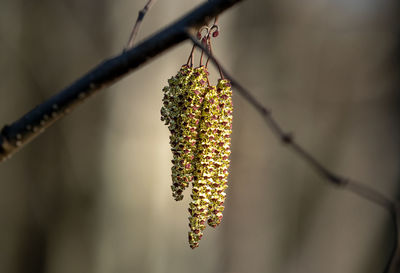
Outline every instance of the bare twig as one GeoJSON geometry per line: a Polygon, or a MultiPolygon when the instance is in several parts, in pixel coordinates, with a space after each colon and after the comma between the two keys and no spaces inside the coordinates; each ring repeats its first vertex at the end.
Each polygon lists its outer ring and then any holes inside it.
{"type": "Polygon", "coordinates": [[[10,125],[4,126],[0,133],[0,163],[8,158],[31,140],[39,135],[47,128],[51,125],[87,99],[97,93],[105,87],[109,86],[116,81],[149,61],[161,53],[175,45],[187,39],[186,33],[186,29],[191,28],[198,28],[206,24],[210,20],[233,5],[242,0],[212,0],[201,5],[176,22],[155,34],[135,47],[124,52],[118,56],[107,60],[97,66],[68,87],[38,106],[10,125]]]}
{"type": "MultiPolygon", "coordinates": [[[[386,209],[392,216],[396,229],[396,238],[398,243],[398,228],[399,211],[397,203],[371,188],[360,183],[342,177],[332,172],[298,144],[290,133],[286,133],[275,120],[268,109],[263,106],[249,91],[242,86],[232,77],[227,72],[208,50],[189,33],[203,25],[226,9],[242,0],[214,0],[205,3],[175,23],[149,38],[134,48],[129,48],[133,43],[139,26],[134,26],[128,46],[128,50],[113,58],[106,60],[65,89],[38,106],[10,125],[4,126],[0,133],[0,163],[8,158],[31,140],[39,135],[51,125],[87,99],[147,62],[166,50],[183,41],[189,37],[195,45],[202,49],[216,65],[220,67],[225,77],[231,80],[232,84],[243,97],[260,113],[275,136],[290,147],[305,161],[330,183],[340,186],[386,209]]],[[[397,251],[389,263],[388,269],[390,273],[398,272],[398,247],[397,251]]],[[[152,1],[150,0],[142,11],[144,10],[142,17],[139,12],[139,25],[150,6],[152,1]]]]}
{"type": "MultiPolygon", "coordinates": [[[[385,196],[376,190],[364,184],[348,179],[336,174],[330,170],[321,163],[312,155],[299,144],[294,139],[293,135],[284,131],[278,123],[273,117],[270,110],[261,104],[250,92],[231,76],[221,64],[202,43],[200,43],[188,30],[187,34],[194,44],[202,50],[222,72],[225,77],[230,80],[233,87],[235,87],[242,97],[250,103],[262,116],[274,135],[281,141],[293,150],[299,157],[310,165],[315,171],[332,184],[343,187],[345,189],[385,209],[391,216],[396,233],[396,245],[399,244],[398,232],[397,228],[400,217],[397,202],[385,196]]],[[[399,263],[398,255],[394,254],[390,259],[387,269],[389,273],[398,273],[399,265],[396,263],[399,263]]],[[[397,252],[399,252],[397,245],[397,252]]]]}
{"type": "Polygon", "coordinates": [[[132,48],[134,44],[137,34],[140,28],[142,22],[145,16],[148,11],[156,1],[157,0],[148,0],[148,1],[142,10],[139,11],[138,16],[130,35],[126,48],[125,47],[126,50],[132,48]]]}

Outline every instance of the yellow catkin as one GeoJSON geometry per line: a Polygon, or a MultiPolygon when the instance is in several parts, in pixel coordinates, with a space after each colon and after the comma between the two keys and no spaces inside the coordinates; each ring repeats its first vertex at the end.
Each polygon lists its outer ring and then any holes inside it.
{"type": "Polygon", "coordinates": [[[215,139],[213,149],[214,157],[213,161],[214,171],[211,188],[212,188],[210,199],[208,224],[213,227],[219,225],[223,216],[224,204],[226,196],[225,191],[227,187],[228,177],[228,171],[230,163],[229,157],[231,152],[230,148],[231,144],[232,122],[232,113],[233,111],[231,86],[228,80],[223,79],[218,81],[216,90],[218,99],[217,106],[214,117],[217,121],[215,126],[214,133],[215,139]]]}
{"type": "Polygon", "coordinates": [[[197,248],[207,223],[214,228],[221,223],[226,193],[228,173],[232,127],[232,94],[230,82],[225,79],[219,80],[216,86],[210,86],[208,82],[208,72],[204,66],[194,69],[184,64],[177,74],[168,80],[168,86],[163,88],[164,96],[161,111],[161,118],[170,129],[170,144],[173,155],[171,172],[172,182],[171,187],[174,199],[178,201],[183,199],[183,191],[192,182],[191,202],[189,204],[189,224],[190,230],[188,234],[190,248],[197,248]]]}
{"type": "Polygon", "coordinates": [[[189,210],[190,214],[189,219],[189,225],[190,229],[189,234],[189,243],[192,248],[198,247],[198,243],[202,236],[205,225],[209,217],[209,208],[211,203],[209,199],[212,189],[212,178],[214,175],[213,157],[212,150],[214,145],[214,137],[213,128],[217,121],[213,119],[213,105],[216,105],[216,88],[212,86],[208,86],[203,102],[199,126],[199,128],[196,162],[195,178],[193,182],[192,195],[192,201],[189,205],[189,210]]]}
{"type": "Polygon", "coordinates": [[[164,88],[164,105],[161,110],[162,120],[164,120],[170,130],[170,140],[171,150],[173,154],[171,173],[172,183],[171,187],[174,199],[178,201],[183,199],[183,191],[193,179],[194,165],[194,159],[196,150],[197,134],[197,130],[201,109],[201,105],[206,86],[207,72],[205,66],[194,69],[184,64],[176,76],[171,78],[168,82],[170,85],[164,88]]]}
{"type": "Polygon", "coordinates": [[[219,80],[217,86],[209,86],[203,102],[199,128],[196,162],[195,178],[193,182],[192,197],[192,201],[189,205],[189,225],[190,229],[189,234],[189,241],[190,247],[194,248],[199,245],[199,240],[202,238],[206,220],[210,226],[215,227],[220,224],[226,195],[228,173],[232,126],[232,95],[231,86],[228,80],[219,80]]]}

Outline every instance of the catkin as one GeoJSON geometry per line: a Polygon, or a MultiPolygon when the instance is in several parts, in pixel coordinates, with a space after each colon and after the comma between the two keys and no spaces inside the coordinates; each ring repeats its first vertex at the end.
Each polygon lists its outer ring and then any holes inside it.
{"type": "Polygon", "coordinates": [[[202,232],[209,217],[209,210],[211,202],[209,198],[212,191],[212,180],[215,170],[212,162],[214,157],[212,150],[215,145],[214,140],[215,139],[213,131],[216,121],[212,118],[213,114],[213,105],[215,105],[216,95],[216,88],[210,85],[207,89],[203,102],[200,120],[198,128],[199,130],[197,150],[196,165],[192,191],[192,200],[189,205],[189,210],[190,214],[189,219],[189,225],[190,229],[189,234],[189,243],[192,248],[198,247],[198,242],[202,236],[202,232]]]}
{"type": "Polygon", "coordinates": [[[214,132],[215,139],[213,148],[214,158],[214,173],[212,181],[212,188],[209,207],[210,215],[208,222],[210,226],[215,227],[219,225],[223,216],[224,204],[226,196],[225,191],[227,187],[228,170],[230,164],[229,157],[231,152],[230,148],[232,128],[232,111],[233,111],[231,86],[228,80],[223,79],[218,81],[217,87],[216,89],[218,101],[216,103],[216,108],[215,115],[216,121],[214,132]]]}
{"type": "Polygon", "coordinates": [[[168,80],[168,86],[164,87],[163,105],[161,109],[161,118],[169,128],[171,134],[170,139],[171,150],[173,154],[172,165],[172,194],[175,200],[183,200],[183,191],[192,183],[192,200],[189,204],[189,224],[190,230],[188,234],[190,248],[197,248],[207,223],[214,228],[221,222],[226,194],[230,150],[232,126],[232,94],[230,82],[225,79],[219,80],[216,87],[209,85],[207,69],[203,66],[194,69],[184,64],[176,75],[168,80]]]}
{"type": "Polygon", "coordinates": [[[161,109],[161,120],[165,122],[170,132],[170,140],[171,150],[173,154],[171,173],[172,180],[172,184],[171,188],[174,199],[178,201],[183,199],[183,191],[190,184],[181,180],[181,175],[178,174],[182,167],[178,165],[183,150],[179,148],[182,142],[183,132],[180,123],[182,112],[182,106],[184,102],[184,95],[186,92],[186,84],[193,71],[191,67],[184,65],[178,72],[176,76],[172,77],[168,80],[168,86],[163,88],[164,95],[163,100],[163,105],[161,109]]]}
{"type": "Polygon", "coordinates": [[[167,124],[171,134],[170,139],[171,150],[173,154],[171,173],[172,183],[171,187],[174,199],[178,201],[183,199],[183,192],[193,180],[194,164],[194,160],[196,148],[197,128],[201,111],[201,106],[206,86],[207,72],[205,66],[194,69],[186,65],[183,65],[177,75],[168,81],[169,85],[164,88],[164,105],[161,109],[162,120],[167,124]]]}

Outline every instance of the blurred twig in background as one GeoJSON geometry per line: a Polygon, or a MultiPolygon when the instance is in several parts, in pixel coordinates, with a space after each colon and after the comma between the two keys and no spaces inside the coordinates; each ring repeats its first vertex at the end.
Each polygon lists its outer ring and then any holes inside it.
{"type": "Polygon", "coordinates": [[[156,1],[157,0],[148,0],[148,1],[143,9],[139,11],[137,19],[132,30],[127,44],[126,49],[132,48],[134,44],[136,38],[142,22],[145,16],[148,11],[156,1]]]}
{"type": "MultiPolygon", "coordinates": [[[[0,137],[0,162],[3,161],[32,139],[37,136],[61,117],[68,113],[71,109],[102,89],[146,62],[165,50],[186,39],[185,33],[188,28],[195,28],[232,5],[239,1],[220,1],[206,3],[179,21],[145,41],[135,48],[129,50],[114,58],[107,60],[66,89],[39,106],[11,125],[3,128],[0,137]]],[[[272,117],[270,112],[243,87],[223,69],[225,75],[232,80],[233,84],[245,99],[249,101],[262,115],[275,135],[284,143],[289,145],[299,155],[313,167],[316,171],[330,182],[353,192],[365,199],[381,206],[390,212],[397,230],[398,223],[398,207],[396,202],[386,197],[375,190],[357,182],[342,177],[330,171],[311,155],[295,142],[293,136],[283,131],[280,126],[272,117]]],[[[140,12],[128,43],[127,49],[132,47],[141,22],[153,1],[149,0],[144,8],[140,12]]],[[[399,254],[394,254],[385,271],[390,273],[399,272],[398,260],[399,254]]],[[[201,47],[197,40],[190,36],[193,42],[201,47]]],[[[210,58],[218,65],[218,61],[209,54],[210,58]]],[[[203,50],[207,53],[207,49],[203,50]]]]}

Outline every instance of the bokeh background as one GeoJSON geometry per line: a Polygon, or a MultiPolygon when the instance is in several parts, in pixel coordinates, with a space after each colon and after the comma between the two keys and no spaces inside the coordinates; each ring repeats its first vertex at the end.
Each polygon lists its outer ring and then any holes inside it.
{"type": "MultiPolygon", "coordinates": [[[[182,202],[173,201],[170,191],[170,154],[167,129],[160,120],[161,89],[187,59],[191,45],[187,42],[174,48],[88,101],[6,162],[0,165],[0,272],[92,273],[165,272],[219,273],[260,272],[355,273],[382,272],[394,244],[394,231],[387,212],[347,191],[333,187],[324,181],[296,156],[275,140],[257,112],[238,95],[234,94],[235,107],[229,187],[224,220],[216,230],[207,229],[198,249],[190,250],[187,241],[188,192],[182,202]]],[[[295,135],[296,139],[332,170],[365,183],[392,198],[399,197],[400,142],[399,51],[399,7],[396,0],[291,0],[271,1],[252,0],[235,6],[220,16],[220,36],[214,40],[214,52],[235,77],[272,110],[277,120],[295,135]]],[[[0,0],[0,125],[10,123],[106,58],[120,53],[125,45],[138,11],[146,1],[110,0],[0,0]]],[[[139,36],[139,41],[200,4],[199,0],[159,0],[145,18],[139,36]]],[[[212,82],[216,79],[216,70],[212,69],[212,82]]]]}

